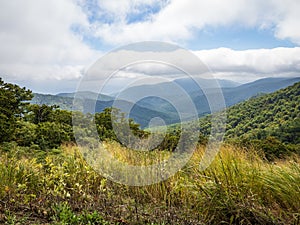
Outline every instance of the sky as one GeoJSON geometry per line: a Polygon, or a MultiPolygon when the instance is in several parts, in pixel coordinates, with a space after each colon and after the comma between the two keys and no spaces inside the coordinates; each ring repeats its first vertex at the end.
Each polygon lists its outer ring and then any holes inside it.
{"type": "MultiPolygon", "coordinates": [[[[300,0],[294,0],[194,0],[65,0],[9,0],[0,0],[0,75],[5,81],[28,87],[35,92],[50,93],[70,92],[75,91],[80,80],[91,65],[108,52],[124,45],[144,41],[161,41],[178,45],[190,51],[209,67],[215,78],[233,80],[242,83],[265,77],[287,77],[300,76],[300,0]]],[[[118,77],[119,86],[123,82],[137,75],[128,70],[118,77]]],[[[141,70],[139,75],[146,75],[141,70]]]]}

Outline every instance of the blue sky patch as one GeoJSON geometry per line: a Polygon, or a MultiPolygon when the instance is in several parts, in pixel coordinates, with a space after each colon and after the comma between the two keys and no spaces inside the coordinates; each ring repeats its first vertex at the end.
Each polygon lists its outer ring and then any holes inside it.
{"type": "Polygon", "coordinates": [[[239,50],[256,49],[265,48],[269,49],[279,47],[295,47],[295,44],[288,40],[284,40],[278,39],[274,36],[274,31],[271,29],[265,29],[238,27],[232,27],[227,27],[207,28],[201,31],[197,31],[191,41],[187,41],[189,42],[184,46],[192,50],[196,50],[211,49],[223,47],[230,48],[235,50],[239,50]]]}

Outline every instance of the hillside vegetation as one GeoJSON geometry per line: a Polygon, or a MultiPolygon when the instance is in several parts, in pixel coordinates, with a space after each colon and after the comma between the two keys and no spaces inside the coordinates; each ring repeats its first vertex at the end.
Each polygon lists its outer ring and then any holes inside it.
{"type": "MultiPolygon", "coordinates": [[[[248,147],[252,147],[263,150],[270,160],[274,157],[282,157],[290,152],[297,152],[299,155],[300,147],[300,82],[270,94],[267,94],[255,97],[231,107],[226,110],[227,116],[227,125],[225,137],[228,142],[237,144],[248,147]]],[[[210,131],[210,122],[211,116],[208,116],[200,120],[203,135],[207,136],[210,131]]]]}
{"type": "Polygon", "coordinates": [[[248,137],[262,139],[266,138],[267,134],[277,137],[286,143],[299,143],[300,137],[297,129],[292,129],[299,125],[300,113],[300,82],[271,94],[268,94],[248,100],[232,107],[227,111],[228,115],[227,125],[228,124],[226,135],[229,137],[248,137]],[[284,136],[288,134],[291,136],[284,136]]]}
{"type": "MultiPolygon", "coordinates": [[[[112,126],[112,120],[127,122],[134,135],[143,138],[148,137],[150,131],[144,131],[132,119],[128,119],[118,109],[107,108],[102,112],[94,115],[75,112],[81,123],[72,126],[72,113],[66,110],[62,110],[55,106],[28,104],[32,96],[31,91],[5,82],[0,79],[0,204],[0,224],[148,224],[300,224],[300,193],[299,120],[299,97],[300,83],[274,93],[251,99],[228,109],[228,121],[226,135],[226,141],[221,148],[219,153],[209,168],[204,171],[200,170],[199,165],[203,155],[210,127],[210,116],[200,120],[202,134],[197,147],[190,161],[173,176],[163,182],[141,187],[133,187],[114,183],[100,174],[84,160],[82,152],[90,152],[90,148],[83,148],[76,145],[73,130],[77,128],[83,135],[90,133],[94,125],[98,133],[95,140],[87,139],[81,140],[94,142],[100,139],[114,158],[131,165],[144,166],[162,161],[169,157],[176,146],[181,132],[176,126],[169,127],[169,132],[157,148],[148,152],[131,150],[119,143],[112,126]]],[[[120,168],[102,160],[103,165],[116,171],[120,168]]]]}

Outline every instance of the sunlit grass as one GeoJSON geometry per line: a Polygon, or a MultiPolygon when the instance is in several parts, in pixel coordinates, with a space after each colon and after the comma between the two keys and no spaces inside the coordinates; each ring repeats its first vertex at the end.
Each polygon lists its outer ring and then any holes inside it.
{"type": "MultiPolygon", "coordinates": [[[[240,149],[226,144],[221,150],[209,168],[203,171],[198,168],[205,148],[201,146],[196,150],[188,164],[169,179],[159,183],[141,187],[133,187],[113,183],[99,174],[94,168],[87,164],[77,146],[63,146],[60,154],[49,154],[39,159],[32,155],[24,157],[16,157],[12,154],[1,153],[0,160],[0,198],[1,202],[0,213],[4,215],[1,222],[5,221],[9,212],[25,211],[34,214],[36,218],[45,221],[52,221],[57,211],[56,206],[64,203],[72,215],[84,215],[80,212],[91,212],[98,211],[103,218],[111,222],[123,221],[140,224],[153,222],[162,223],[221,224],[219,223],[236,224],[295,224],[299,221],[300,205],[300,161],[299,156],[292,156],[288,159],[270,163],[262,159],[256,152],[249,149],[240,149]]],[[[142,152],[127,149],[116,143],[105,143],[106,149],[118,159],[129,164],[145,166],[168,158],[171,153],[162,151],[142,152]]]]}

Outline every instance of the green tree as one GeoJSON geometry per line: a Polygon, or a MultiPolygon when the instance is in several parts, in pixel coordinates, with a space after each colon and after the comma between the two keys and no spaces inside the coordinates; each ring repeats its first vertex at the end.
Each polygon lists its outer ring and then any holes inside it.
{"type": "Polygon", "coordinates": [[[70,129],[69,125],[61,124],[53,122],[43,122],[45,123],[40,123],[37,125],[36,134],[37,135],[36,142],[40,147],[40,148],[45,150],[48,149],[58,148],[62,143],[71,141],[70,135],[69,131],[70,129]]]}
{"type": "Polygon", "coordinates": [[[17,124],[15,134],[15,141],[21,146],[30,146],[36,142],[37,138],[37,125],[23,120],[19,120],[21,121],[17,121],[17,124]]]}
{"type": "Polygon", "coordinates": [[[0,131],[1,129],[0,138],[0,143],[2,142],[9,141],[13,139],[15,133],[17,120],[23,116],[26,111],[26,107],[25,106],[29,104],[28,101],[32,99],[33,96],[31,91],[14,84],[6,83],[0,77],[0,131]]]}
{"type": "Polygon", "coordinates": [[[140,129],[140,125],[136,123],[131,119],[126,118],[124,113],[120,112],[120,110],[115,108],[106,108],[103,112],[95,114],[95,121],[97,129],[97,131],[101,140],[109,139],[118,141],[118,139],[114,131],[113,124],[112,122],[114,122],[115,127],[118,131],[120,136],[121,135],[128,135],[129,132],[131,132],[136,136],[142,138],[146,137],[150,134],[149,133],[140,129]],[[129,127],[130,131],[125,128],[129,127]]]}
{"type": "Polygon", "coordinates": [[[50,106],[43,104],[44,105],[39,105],[33,104],[35,105],[29,105],[28,108],[29,113],[28,114],[26,119],[31,122],[35,124],[37,124],[43,122],[49,122],[52,114],[53,114],[53,110],[58,108],[58,106],[54,105],[50,106]]]}

